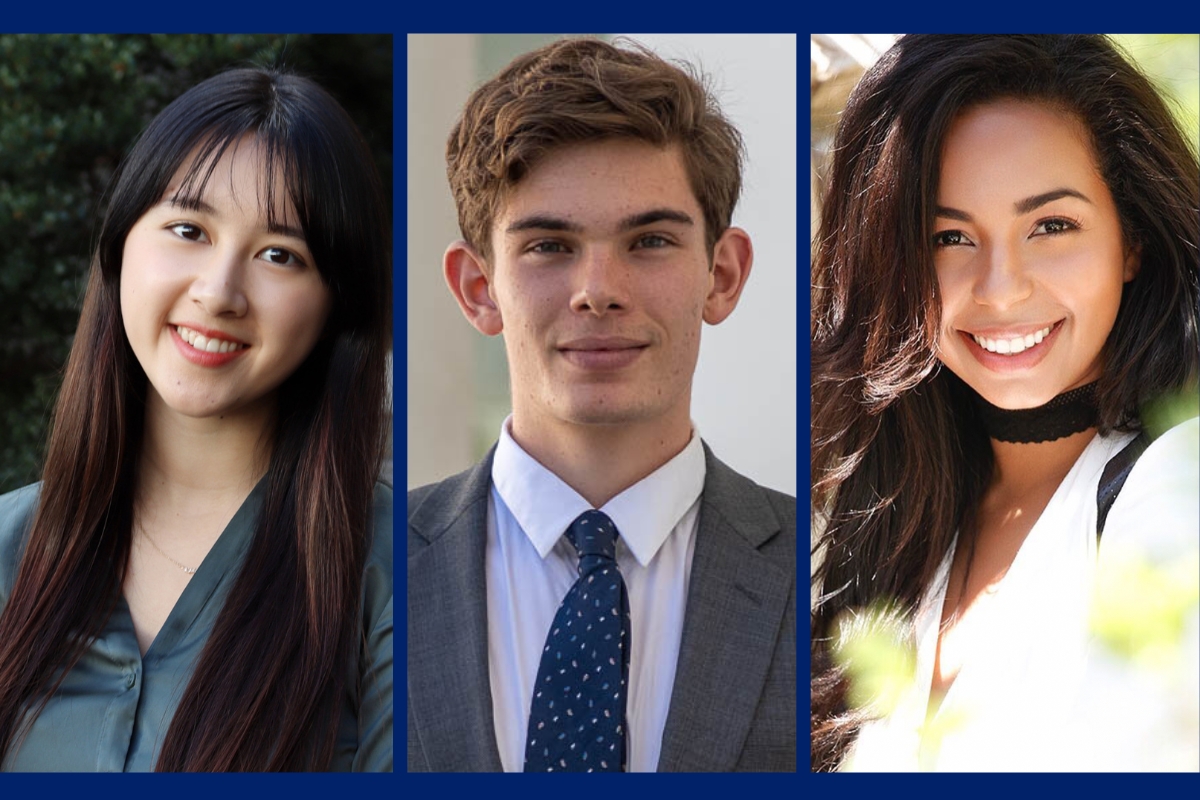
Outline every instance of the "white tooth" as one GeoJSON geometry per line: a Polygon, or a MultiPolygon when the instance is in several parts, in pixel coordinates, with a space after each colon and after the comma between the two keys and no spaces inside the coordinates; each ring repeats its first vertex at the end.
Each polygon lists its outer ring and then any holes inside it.
{"type": "Polygon", "coordinates": [[[1014,354],[1022,352],[1025,348],[1025,343],[1023,338],[1015,338],[1008,342],[1010,350],[1010,352],[1014,354]]]}
{"type": "Polygon", "coordinates": [[[1008,340],[996,340],[995,352],[1002,354],[1008,354],[1010,351],[1010,344],[1008,340]]]}
{"type": "Polygon", "coordinates": [[[996,346],[995,341],[990,339],[984,338],[983,343],[985,350],[992,352],[996,352],[996,346]]]}
{"type": "Polygon", "coordinates": [[[197,334],[196,338],[191,343],[193,347],[199,350],[205,350],[208,340],[205,336],[197,334]]]}
{"type": "Polygon", "coordinates": [[[1039,343],[1043,341],[1044,338],[1047,333],[1048,328],[1047,330],[1037,331],[1034,335],[1035,343],[1039,343]]]}
{"type": "Polygon", "coordinates": [[[223,353],[230,352],[233,348],[233,342],[223,341],[220,346],[218,352],[223,353]]]}
{"type": "Polygon", "coordinates": [[[1029,334],[1024,339],[1024,345],[1025,349],[1033,347],[1037,342],[1034,334],[1029,334]]]}
{"type": "Polygon", "coordinates": [[[214,353],[218,352],[221,346],[220,340],[214,339],[209,339],[205,344],[205,352],[214,353]]]}

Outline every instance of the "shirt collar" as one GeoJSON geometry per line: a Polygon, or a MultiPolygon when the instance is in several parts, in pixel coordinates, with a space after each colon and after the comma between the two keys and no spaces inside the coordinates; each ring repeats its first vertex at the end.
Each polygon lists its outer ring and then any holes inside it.
{"type": "MultiPolygon", "coordinates": [[[[692,437],[682,451],[649,475],[614,497],[600,509],[613,520],[625,545],[642,566],[648,565],[674,528],[702,493],[706,470],[705,459],[700,439],[693,426],[692,437]]],[[[492,481],[497,492],[543,560],[575,518],[592,507],[583,497],[520,447],[509,433],[510,416],[502,425],[492,468],[492,481]]]]}

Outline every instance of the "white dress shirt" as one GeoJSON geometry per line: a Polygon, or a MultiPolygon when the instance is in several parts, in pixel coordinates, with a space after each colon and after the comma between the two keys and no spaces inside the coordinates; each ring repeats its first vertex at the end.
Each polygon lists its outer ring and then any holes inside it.
{"type": "MultiPolygon", "coordinates": [[[[486,573],[489,671],[497,742],[504,771],[522,771],[532,692],[547,634],[559,605],[578,576],[576,551],[563,535],[577,516],[593,507],[585,499],[516,444],[509,433],[509,419],[504,422],[494,458],[487,521],[486,573]]],[[[616,559],[628,590],[632,641],[627,709],[628,771],[656,771],[674,682],[706,466],[699,436],[694,433],[683,451],[650,475],[616,496],[600,509],[612,519],[619,533],[616,559]]]]}
{"type": "Polygon", "coordinates": [[[959,673],[933,716],[926,718],[952,547],[916,613],[916,672],[914,682],[890,715],[863,727],[846,768],[861,771],[1077,771],[1193,769],[1200,755],[1200,702],[1197,698],[1196,634],[1197,612],[1195,605],[1185,614],[1188,629],[1176,646],[1182,655],[1175,675],[1161,675],[1115,656],[1095,639],[1091,618],[1095,589],[1115,597],[1127,557],[1194,574],[1200,517],[1196,486],[1200,480],[1200,428],[1194,418],[1165,433],[1142,455],[1109,513],[1099,549],[1096,536],[1098,483],[1105,465],[1133,436],[1119,433],[1094,437],[1071,469],[1026,538],[987,609],[986,634],[971,642],[959,673]]]}

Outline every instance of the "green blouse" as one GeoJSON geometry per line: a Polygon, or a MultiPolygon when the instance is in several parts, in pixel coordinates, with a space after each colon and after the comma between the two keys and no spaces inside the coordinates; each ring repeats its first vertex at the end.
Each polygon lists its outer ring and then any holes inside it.
{"type": "MultiPolygon", "coordinates": [[[[128,606],[122,596],[99,637],[88,648],[35,721],[17,751],[10,753],[1,766],[8,771],[151,771],[186,685],[248,550],[264,487],[261,482],[244,501],[187,585],[144,657],[140,653],[128,606]]],[[[332,770],[389,771],[393,769],[393,673],[392,488],[382,483],[376,485],[373,513],[374,539],[364,574],[362,620],[367,657],[354,666],[357,672],[347,683],[332,770]]],[[[38,484],[0,496],[0,610],[10,596],[24,542],[37,502],[38,484]]]]}

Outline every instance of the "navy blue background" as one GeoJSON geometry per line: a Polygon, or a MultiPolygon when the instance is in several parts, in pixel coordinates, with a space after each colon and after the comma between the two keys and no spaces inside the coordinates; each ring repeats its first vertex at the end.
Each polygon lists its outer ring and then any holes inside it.
{"type": "MultiPolygon", "coordinates": [[[[569,30],[699,32],[796,32],[802,41],[809,32],[947,32],[1032,30],[1076,32],[1084,26],[1103,31],[1151,32],[1200,30],[1200,6],[1122,5],[1111,9],[1089,5],[1082,17],[1079,5],[924,4],[863,2],[705,3],[566,3],[522,2],[466,3],[364,2],[357,0],[260,4],[250,1],[208,0],[200,3],[92,2],[31,3],[26,0],[0,0],[0,30],[7,32],[323,32],[395,34],[394,153],[404,152],[406,93],[406,32],[528,32],[569,30]]],[[[396,653],[396,775],[157,775],[120,777],[87,775],[0,775],[0,799],[66,795],[224,799],[285,793],[287,797],[427,799],[478,795],[535,797],[554,792],[574,800],[618,794],[621,800],[670,794],[674,799],[767,794],[789,798],[886,796],[890,798],[933,792],[962,794],[974,800],[1010,799],[1013,794],[1064,792],[1096,798],[1167,791],[1194,798],[1200,788],[1199,775],[1065,775],[815,776],[808,774],[804,692],[798,692],[800,751],[797,775],[754,775],[518,778],[486,775],[405,775],[404,654],[396,653]]],[[[395,274],[394,285],[395,419],[406,419],[404,339],[407,327],[404,255],[407,251],[405,158],[396,157],[394,186],[395,274]]],[[[800,431],[798,486],[809,473],[807,435],[800,431]]],[[[394,444],[397,464],[404,464],[406,427],[396,424],[394,444]]],[[[802,319],[809,316],[808,288],[799,283],[796,304],[802,319]]],[[[810,350],[801,324],[797,352],[805,375],[810,350]]],[[[797,230],[808,231],[808,192],[798,205],[797,230]]],[[[797,125],[801,131],[809,129],[809,104],[800,98],[797,125]]],[[[809,392],[799,391],[798,415],[809,417],[809,392]]],[[[801,683],[807,671],[808,655],[801,644],[799,655],[801,683]]],[[[405,596],[404,571],[400,569],[396,595],[405,596]]],[[[1050,717],[1029,720],[1031,727],[1054,724],[1050,717]]],[[[397,467],[396,485],[404,485],[402,465],[397,467]]],[[[808,176],[798,175],[797,186],[808,187],[808,176]]],[[[797,159],[798,169],[807,170],[808,157],[797,159]]]]}

